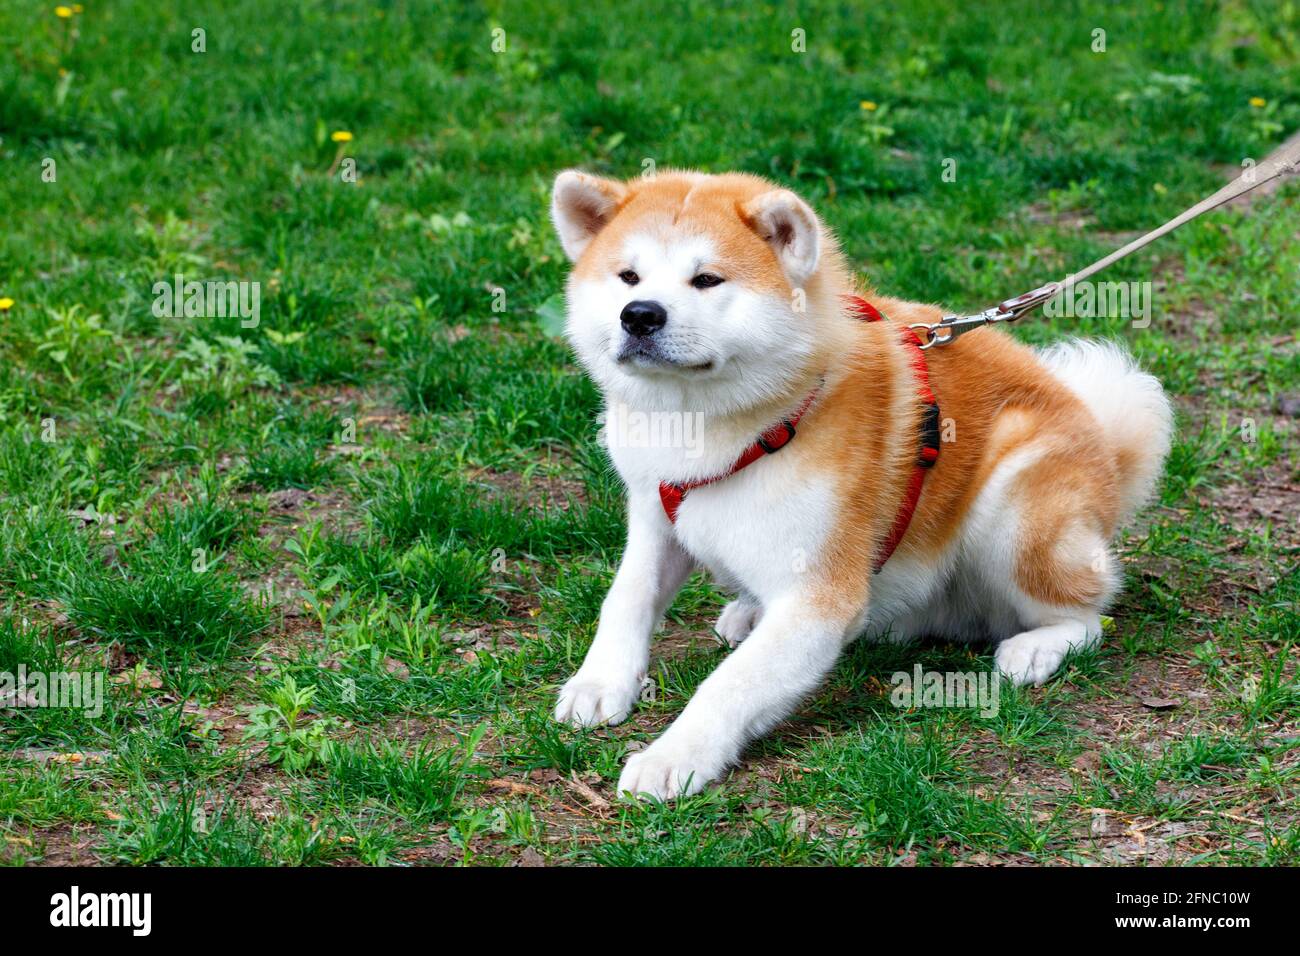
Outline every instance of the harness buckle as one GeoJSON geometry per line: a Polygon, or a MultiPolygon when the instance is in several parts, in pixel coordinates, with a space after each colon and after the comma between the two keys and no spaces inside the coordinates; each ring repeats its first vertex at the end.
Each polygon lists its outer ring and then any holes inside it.
{"type": "Polygon", "coordinates": [[[918,460],[918,466],[926,468],[931,467],[938,461],[941,438],[940,419],[940,409],[936,401],[925,405],[920,429],[921,439],[918,460]]]}
{"type": "Polygon", "coordinates": [[[775,428],[757,439],[757,444],[768,454],[774,454],[791,441],[796,436],[795,427],[788,419],[779,423],[778,428],[783,428],[782,432],[776,434],[781,437],[772,438],[775,428]]]}

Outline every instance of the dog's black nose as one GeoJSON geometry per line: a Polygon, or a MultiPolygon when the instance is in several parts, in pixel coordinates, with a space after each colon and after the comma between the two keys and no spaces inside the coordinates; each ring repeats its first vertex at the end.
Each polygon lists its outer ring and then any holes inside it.
{"type": "Polygon", "coordinates": [[[636,337],[646,337],[652,335],[665,325],[667,320],[666,310],[657,301],[630,301],[623,309],[621,315],[621,325],[627,333],[636,337]]]}

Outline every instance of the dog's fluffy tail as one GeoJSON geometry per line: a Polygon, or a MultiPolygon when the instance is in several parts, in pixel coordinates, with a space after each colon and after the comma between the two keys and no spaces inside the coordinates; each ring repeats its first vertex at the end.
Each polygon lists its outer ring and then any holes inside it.
{"type": "Polygon", "coordinates": [[[1173,412],[1162,387],[1156,378],[1141,370],[1130,354],[1120,345],[1110,342],[1090,340],[1073,340],[1053,345],[1039,353],[1046,366],[1081,399],[1101,425],[1120,472],[1123,501],[1122,521],[1126,521],[1152,496],[1171,445],[1173,430],[1173,412]]]}

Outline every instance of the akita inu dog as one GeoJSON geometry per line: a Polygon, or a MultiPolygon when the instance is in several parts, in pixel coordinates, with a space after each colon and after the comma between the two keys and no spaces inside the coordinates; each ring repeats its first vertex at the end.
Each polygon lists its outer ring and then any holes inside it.
{"type": "Polygon", "coordinates": [[[756,176],[677,172],[620,182],[566,170],[555,181],[551,213],[563,247],[574,264],[567,288],[567,337],[611,409],[691,417],[699,440],[687,448],[627,439],[614,424],[630,416],[607,414],[605,442],[628,492],[628,541],[584,663],[560,691],[556,719],[582,725],[620,722],[637,703],[656,625],[691,569],[702,565],[738,595],[722,612],[715,629],[735,650],[701,685],[681,715],[656,742],[627,760],[617,789],[664,799],[698,791],[737,761],[746,743],[785,719],[827,675],[845,645],[859,636],[996,641],[996,668],[1015,684],[1042,683],[1070,652],[1100,639],[1100,616],[1121,578],[1108,546],[1117,528],[1152,493],[1170,444],[1173,417],[1161,386],[1115,345],[1075,341],[1037,352],[988,327],[924,353],[908,325],[938,321],[940,309],[877,295],[856,285],[834,237],[801,198],[756,176]]]}

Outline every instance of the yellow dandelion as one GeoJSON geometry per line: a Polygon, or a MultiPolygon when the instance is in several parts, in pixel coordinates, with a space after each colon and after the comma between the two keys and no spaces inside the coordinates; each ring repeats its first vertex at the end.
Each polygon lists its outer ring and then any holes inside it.
{"type": "Polygon", "coordinates": [[[339,130],[331,133],[331,140],[336,143],[346,143],[353,140],[353,135],[350,131],[344,130],[339,130]]]}
{"type": "Polygon", "coordinates": [[[13,299],[8,297],[0,298],[0,311],[7,311],[11,309],[15,303],[13,299]]]}
{"type": "Polygon", "coordinates": [[[67,19],[73,16],[73,9],[67,6],[60,5],[55,7],[54,13],[58,18],[67,19]]]}
{"type": "Polygon", "coordinates": [[[73,12],[76,14],[80,14],[84,12],[84,6],[80,4],[74,4],[72,7],[73,12]]]}
{"type": "Polygon", "coordinates": [[[860,108],[865,111],[874,111],[878,109],[878,104],[873,101],[865,100],[860,102],[860,108]]]}
{"type": "Polygon", "coordinates": [[[1257,108],[1262,108],[1266,106],[1267,102],[1264,98],[1256,96],[1257,97],[1251,97],[1249,101],[1250,106],[1257,108]]]}

